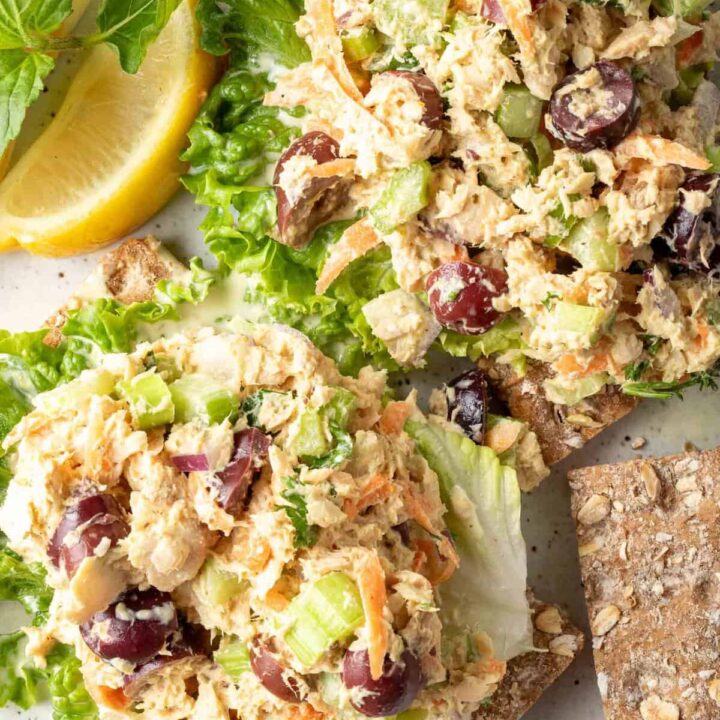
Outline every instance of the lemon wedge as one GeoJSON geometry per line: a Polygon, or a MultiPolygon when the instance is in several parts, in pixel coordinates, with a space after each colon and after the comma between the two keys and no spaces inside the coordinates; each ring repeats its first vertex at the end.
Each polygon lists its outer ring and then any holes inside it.
{"type": "Polygon", "coordinates": [[[53,121],[18,161],[0,184],[0,249],[15,242],[32,253],[55,256],[75,254],[92,250],[119,238],[147,220],[164,205],[179,186],[178,180],[185,167],[177,158],[186,141],[186,133],[216,76],[214,60],[198,49],[198,32],[191,3],[187,0],[180,5],[155,43],[150,46],[146,59],[137,75],[123,73],[112,50],[104,45],[94,48],[83,63],[53,121]]]}

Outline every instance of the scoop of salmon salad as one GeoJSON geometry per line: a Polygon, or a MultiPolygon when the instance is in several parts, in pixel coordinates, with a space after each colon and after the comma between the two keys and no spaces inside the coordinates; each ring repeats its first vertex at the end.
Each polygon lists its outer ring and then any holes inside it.
{"type": "Polygon", "coordinates": [[[365,367],[355,379],[341,374],[336,365],[293,328],[258,324],[244,333],[205,328],[142,344],[129,354],[108,354],[74,380],[33,398],[33,407],[4,439],[11,476],[0,518],[9,548],[31,566],[43,568],[54,595],[42,622],[27,628],[27,651],[41,667],[56,642],[73,647],[85,685],[103,718],[240,718],[250,720],[265,718],[470,718],[480,705],[490,703],[511,659],[533,649],[525,547],[520,528],[521,492],[514,452],[496,453],[468,420],[468,404],[458,422],[418,411],[414,393],[393,401],[384,372],[365,367]]]}
{"type": "MultiPolygon", "coordinates": [[[[720,235],[717,131],[720,92],[708,76],[716,57],[720,19],[702,0],[583,2],[564,0],[308,0],[296,14],[297,56],[277,53],[269,75],[248,50],[227,75],[197,122],[188,156],[195,168],[187,183],[212,210],[205,227],[210,248],[242,271],[255,271],[272,255],[275,271],[263,264],[261,286],[277,313],[301,327],[312,314],[326,320],[307,332],[329,352],[336,352],[338,336],[380,362],[421,366],[432,344],[454,354],[509,364],[521,375],[528,360],[543,363],[549,372],[545,392],[555,403],[572,404],[611,385],[623,385],[630,395],[661,393],[689,381],[705,385],[720,355],[719,299],[720,235]],[[261,112],[277,121],[263,154],[233,141],[255,129],[261,112]],[[226,162],[238,152],[266,170],[251,194],[226,162]],[[224,201],[239,210],[233,237],[219,211],[224,201]],[[279,270],[298,279],[291,291],[273,279],[279,270]],[[265,225],[257,222],[261,204],[265,225]],[[342,317],[343,328],[329,326],[342,317]]],[[[264,59],[273,54],[272,38],[263,44],[264,59]]]]}

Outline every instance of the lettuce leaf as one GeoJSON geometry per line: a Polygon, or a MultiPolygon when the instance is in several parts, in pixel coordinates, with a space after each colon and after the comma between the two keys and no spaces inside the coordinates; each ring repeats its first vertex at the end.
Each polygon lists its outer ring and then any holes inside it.
{"type": "Polygon", "coordinates": [[[467,634],[484,630],[492,639],[496,658],[508,660],[533,648],[531,618],[527,597],[527,556],[521,529],[521,495],[515,470],[502,465],[496,455],[490,448],[478,446],[471,440],[432,421],[409,420],[404,428],[415,441],[418,449],[439,478],[443,500],[447,507],[446,521],[454,539],[460,558],[460,566],[451,579],[440,587],[442,620],[449,640],[464,648],[467,634]]]}
{"type": "Polygon", "coordinates": [[[64,645],[58,645],[49,656],[48,661],[47,681],[53,713],[53,720],[95,720],[99,717],[97,707],[85,687],[80,668],[80,662],[75,656],[71,647],[64,645]]]}

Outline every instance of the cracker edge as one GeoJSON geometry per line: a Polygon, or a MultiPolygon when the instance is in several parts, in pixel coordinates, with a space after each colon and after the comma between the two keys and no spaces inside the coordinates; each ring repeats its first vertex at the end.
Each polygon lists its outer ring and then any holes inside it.
{"type": "Polygon", "coordinates": [[[572,624],[567,615],[557,606],[540,602],[531,596],[530,603],[533,611],[534,643],[535,647],[548,652],[533,652],[524,654],[509,661],[507,671],[487,708],[482,708],[473,716],[473,720],[518,720],[540,699],[545,692],[567,669],[584,647],[585,638],[581,630],[572,624]],[[543,612],[552,608],[557,610],[561,620],[561,632],[553,634],[541,631],[536,624],[538,616],[543,612]],[[555,651],[550,650],[551,642],[555,651]]]}

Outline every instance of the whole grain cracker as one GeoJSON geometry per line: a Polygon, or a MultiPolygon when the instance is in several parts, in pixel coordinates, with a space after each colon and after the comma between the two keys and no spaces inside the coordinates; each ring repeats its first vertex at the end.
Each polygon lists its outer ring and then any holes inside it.
{"type": "Polygon", "coordinates": [[[590,526],[577,521],[579,547],[593,550],[581,552],[581,564],[592,627],[594,654],[607,720],[720,720],[717,682],[720,675],[720,449],[576,470],[569,472],[574,518],[593,496],[607,496],[615,510],[590,526]]]}

